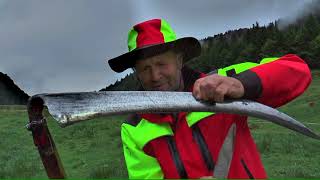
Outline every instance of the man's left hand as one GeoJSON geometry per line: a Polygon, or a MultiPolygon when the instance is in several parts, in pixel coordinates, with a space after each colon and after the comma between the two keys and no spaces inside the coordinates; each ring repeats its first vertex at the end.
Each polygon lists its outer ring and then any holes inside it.
{"type": "Polygon", "coordinates": [[[200,100],[211,101],[219,102],[223,102],[226,97],[231,98],[239,98],[243,97],[244,93],[244,88],[241,82],[237,79],[230,77],[221,76],[216,74],[214,74],[198,79],[195,83],[193,89],[193,95],[196,99],[200,100]]]}

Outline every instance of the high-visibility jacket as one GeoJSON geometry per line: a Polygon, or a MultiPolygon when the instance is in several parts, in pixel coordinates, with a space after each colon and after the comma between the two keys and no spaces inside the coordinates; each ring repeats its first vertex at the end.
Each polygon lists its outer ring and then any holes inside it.
{"type": "MultiPolygon", "coordinates": [[[[173,114],[135,114],[122,125],[121,134],[125,159],[128,171],[129,178],[197,178],[208,176],[231,178],[267,178],[258,150],[250,133],[247,122],[247,116],[223,113],[201,112],[181,112],[173,114]]],[[[291,54],[278,58],[266,58],[262,60],[260,64],[250,62],[234,65],[218,70],[218,75],[231,76],[241,81],[245,89],[245,93],[244,98],[252,99],[272,107],[278,107],[288,102],[301,94],[311,82],[311,76],[310,71],[306,63],[296,55],[291,54]]],[[[196,80],[207,75],[189,70],[182,70],[186,91],[192,91],[193,85],[196,80]]]]}

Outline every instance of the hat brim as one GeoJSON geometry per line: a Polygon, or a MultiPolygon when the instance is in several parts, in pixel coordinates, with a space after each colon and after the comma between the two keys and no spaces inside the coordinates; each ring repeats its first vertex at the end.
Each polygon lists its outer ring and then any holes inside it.
{"type": "Polygon", "coordinates": [[[137,60],[146,58],[151,57],[155,55],[160,54],[169,50],[170,49],[176,49],[184,54],[184,63],[195,57],[199,56],[201,52],[201,47],[200,43],[196,38],[190,37],[183,37],[185,38],[178,39],[174,41],[166,43],[154,45],[137,49],[119,56],[112,59],[108,60],[108,62],[112,70],[119,73],[125,71],[126,69],[134,67],[135,63],[137,60]]]}

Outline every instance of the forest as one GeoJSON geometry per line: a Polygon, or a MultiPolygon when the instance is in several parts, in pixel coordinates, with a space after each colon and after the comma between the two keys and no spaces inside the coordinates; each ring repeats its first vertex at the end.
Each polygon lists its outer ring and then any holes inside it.
{"type": "MultiPolygon", "coordinates": [[[[213,70],[235,64],[247,61],[254,62],[260,62],[261,59],[267,57],[280,57],[287,54],[296,54],[306,61],[311,69],[320,69],[320,13],[311,13],[301,17],[292,23],[288,23],[280,19],[267,25],[262,26],[257,22],[250,28],[243,28],[222,33],[200,40],[202,47],[202,51],[200,56],[186,63],[186,65],[200,71],[207,73],[213,70]]],[[[100,90],[100,91],[121,90],[136,90],[139,88],[139,84],[134,74],[129,74],[124,78],[100,90]]]]}

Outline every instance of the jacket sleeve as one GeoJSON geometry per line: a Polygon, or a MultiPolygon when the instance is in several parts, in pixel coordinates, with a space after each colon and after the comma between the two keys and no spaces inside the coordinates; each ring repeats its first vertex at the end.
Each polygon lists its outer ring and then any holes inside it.
{"type": "Polygon", "coordinates": [[[133,136],[130,130],[132,126],[127,124],[123,124],[121,128],[121,135],[123,146],[123,150],[128,173],[130,179],[163,179],[163,174],[160,166],[157,160],[153,157],[146,154],[143,150],[144,149],[140,149],[134,139],[134,134],[133,136]]]}
{"type": "Polygon", "coordinates": [[[307,64],[299,57],[293,54],[289,54],[276,59],[266,61],[261,64],[251,68],[236,75],[234,77],[241,81],[244,86],[245,90],[245,98],[250,97],[247,99],[253,99],[259,102],[272,107],[278,107],[292,100],[298,96],[303,93],[310,83],[311,81],[311,74],[307,64]]]}

